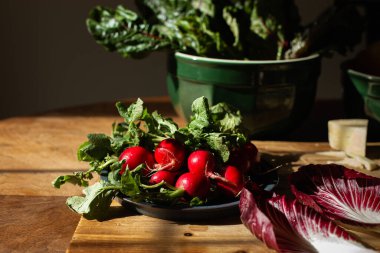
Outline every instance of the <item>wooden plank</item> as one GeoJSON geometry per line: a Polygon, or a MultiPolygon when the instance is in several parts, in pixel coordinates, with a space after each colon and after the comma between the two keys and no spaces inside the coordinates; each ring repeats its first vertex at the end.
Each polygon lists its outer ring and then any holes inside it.
{"type": "MultiPolygon", "coordinates": [[[[61,196],[80,195],[82,191],[82,188],[78,186],[74,186],[70,184],[64,185],[59,189],[54,188],[51,183],[56,177],[65,174],[71,174],[73,170],[64,170],[56,172],[42,171],[38,171],[28,170],[22,171],[16,170],[18,171],[10,171],[8,172],[0,171],[0,189],[1,195],[26,196],[61,196]]],[[[95,175],[93,181],[97,180],[99,176],[95,175]]]]}
{"type": "Polygon", "coordinates": [[[223,220],[203,222],[187,223],[181,223],[153,218],[126,212],[122,218],[114,218],[103,222],[91,221],[85,219],[81,219],[74,234],[68,252],[74,253],[85,252],[189,252],[200,253],[207,252],[211,253],[230,252],[273,252],[266,248],[264,244],[252,236],[248,230],[242,225],[238,217],[231,217],[223,220]]]}
{"type": "Polygon", "coordinates": [[[65,197],[9,196],[0,195],[0,252],[64,252],[67,248],[76,226],[79,220],[78,216],[65,207],[65,197]]]}

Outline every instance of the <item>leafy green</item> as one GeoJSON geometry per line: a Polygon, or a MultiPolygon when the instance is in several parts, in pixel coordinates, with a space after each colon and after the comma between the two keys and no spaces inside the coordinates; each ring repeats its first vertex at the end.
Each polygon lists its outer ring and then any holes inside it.
{"type": "Polygon", "coordinates": [[[111,152],[112,152],[111,145],[111,141],[109,137],[104,134],[90,134],[86,137],[88,137],[88,141],[84,142],[79,148],[77,154],[78,160],[82,161],[101,160],[111,152]]]}
{"type": "Polygon", "coordinates": [[[189,129],[194,133],[207,131],[207,128],[212,127],[212,120],[210,111],[208,103],[208,101],[205,97],[201,97],[194,100],[194,101],[191,108],[193,113],[191,121],[189,123],[189,129]]]}
{"type": "Polygon", "coordinates": [[[218,103],[210,108],[211,113],[213,121],[217,126],[220,130],[221,132],[225,132],[234,133],[242,131],[241,127],[243,122],[242,121],[242,117],[239,110],[225,103],[218,103]]]}
{"type": "Polygon", "coordinates": [[[163,135],[167,133],[172,135],[173,134],[177,131],[178,131],[178,126],[174,121],[170,119],[164,118],[159,114],[156,111],[152,113],[152,116],[154,120],[155,121],[152,121],[157,123],[157,125],[155,128],[156,132],[159,134],[163,135]]]}
{"type": "Polygon", "coordinates": [[[115,196],[118,189],[118,187],[113,186],[109,186],[106,182],[100,181],[84,189],[85,196],[73,196],[68,198],[66,202],[67,206],[71,209],[79,214],[83,214],[84,217],[88,219],[101,219],[105,216],[106,212],[110,206],[112,200],[115,196]]]}
{"type": "Polygon", "coordinates": [[[109,8],[97,6],[91,11],[87,20],[87,26],[89,31],[98,43],[102,45],[109,51],[116,51],[124,57],[140,57],[148,52],[162,49],[170,46],[170,41],[165,37],[161,35],[165,34],[161,31],[165,30],[165,26],[155,25],[151,25],[139,17],[136,13],[121,6],[117,6],[115,10],[109,8]]]}
{"type": "Polygon", "coordinates": [[[133,174],[130,170],[125,170],[124,174],[121,177],[120,182],[121,188],[120,190],[124,195],[129,196],[130,196],[137,199],[139,194],[141,193],[139,186],[139,182],[140,182],[138,174],[134,175],[133,174]]]}
{"type": "Polygon", "coordinates": [[[316,20],[306,26],[302,33],[296,35],[291,42],[291,47],[286,51],[285,56],[287,58],[297,58],[306,56],[316,52],[326,55],[331,55],[333,51],[344,55],[360,42],[365,26],[365,21],[358,10],[355,5],[346,3],[350,1],[337,1],[336,5],[326,10],[318,16],[316,20]]]}
{"type": "Polygon", "coordinates": [[[237,17],[238,13],[236,9],[231,7],[232,6],[226,6],[223,10],[223,17],[226,23],[229,27],[234,38],[233,47],[236,47],[241,48],[240,39],[240,32],[239,25],[237,17]]]}
{"type": "Polygon", "coordinates": [[[86,180],[91,180],[93,177],[91,173],[83,172],[75,172],[71,175],[66,175],[58,176],[52,183],[52,184],[54,187],[59,189],[61,185],[66,184],[64,183],[68,182],[74,185],[78,185],[83,187],[87,187],[88,185],[88,181],[86,180]]]}
{"type": "Polygon", "coordinates": [[[187,126],[180,129],[172,119],[164,117],[155,111],[151,113],[144,107],[144,102],[140,99],[128,106],[120,102],[116,103],[116,108],[124,121],[119,123],[113,123],[111,137],[104,134],[89,134],[86,141],[78,148],[78,159],[89,163],[90,167],[87,171],[83,171],[57,177],[52,183],[54,187],[59,188],[67,182],[85,187],[83,196],[72,196],[66,201],[69,208],[89,219],[103,219],[110,205],[113,198],[119,195],[126,196],[134,201],[170,205],[184,205],[191,206],[205,204],[206,200],[199,200],[183,201],[184,191],[164,182],[153,185],[149,185],[149,178],[142,172],[146,165],[142,164],[133,170],[126,169],[121,173],[124,161],[119,161],[119,156],[126,148],[138,145],[142,146],[152,151],[159,142],[167,138],[174,138],[185,144],[186,148],[191,151],[201,148],[209,150],[214,153],[219,162],[225,162],[229,160],[230,150],[247,142],[247,138],[242,129],[242,119],[239,111],[229,105],[221,103],[211,107],[205,97],[200,97],[194,101],[192,106],[193,116],[187,126]],[[92,173],[97,173],[104,178],[89,187],[89,182],[92,178],[92,173]]]}
{"type": "Polygon", "coordinates": [[[195,197],[190,201],[190,205],[191,207],[204,205],[204,201],[197,197],[195,197]]]}
{"type": "Polygon", "coordinates": [[[242,129],[242,118],[238,110],[224,103],[220,103],[210,108],[208,101],[205,97],[200,97],[193,102],[192,106],[193,116],[186,130],[181,132],[183,135],[192,135],[187,138],[187,145],[195,144],[195,149],[199,148],[199,144],[203,145],[204,147],[213,151],[223,162],[227,162],[229,158],[231,147],[238,146],[247,141],[247,138],[242,129]]]}
{"type": "Polygon", "coordinates": [[[143,102],[141,99],[136,99],[138,100],[134,103],[133,103],[128,107],[124,104],[120,102],[118,102],[116,103],[116,107],[121,117],[123,117],[126,123],[129,124],[133,123],[138,120],[141,119],[142,116],[144,111],[143,102]]]}
{"type": "Polygon", "coordinates": [[[139,13],[127,9],[122,6],[118,6],[114,9],[98,6],[91,11],[87,20],[87,26],[89,31],[98,43],[110,51],[117,51],[124,57],[141,57],[151,52],[165,49],[203,56],[236,59],[279,59],[299,57],[317,52],[333,50],[342,53],[357,43],[363,30],[363,21],[356,8],[347,1],[337,1],[312,24],[302,27],[298,9],[293,0],[136,0],[139,13]]]}

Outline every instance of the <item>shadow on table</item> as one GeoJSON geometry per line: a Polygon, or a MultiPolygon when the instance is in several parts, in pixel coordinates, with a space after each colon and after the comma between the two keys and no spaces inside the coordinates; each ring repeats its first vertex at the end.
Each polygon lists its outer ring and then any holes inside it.
{"type": "Polygon", "coordinates": [[[367,157],[370,159],[379,159],[380,149],[380,143],[373,143],[375,144],[371,144],[367,145],[366,150],[367,157]]]}
{"type": "Polygon", "coordinates": [[[134,211],[123,206],[111,206],[103,218],[98,220],[99,221],[108,221],[114,219],[128,217],[140,215],[142,215],[134,211]]]}

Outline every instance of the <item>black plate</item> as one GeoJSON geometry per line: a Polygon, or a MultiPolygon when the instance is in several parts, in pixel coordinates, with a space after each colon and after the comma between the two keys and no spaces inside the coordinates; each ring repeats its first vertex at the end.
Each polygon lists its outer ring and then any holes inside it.
{"type": "MultiPolygon", "coordinates": [[[[116,200],[122,205],[128,209],[133,210],[141,214],[161,219],[179,221],[197,221],[215,219],[225,217],[234,216],[239,214],[239,199],[230,201],[232,202],[194,207],[171,207],[160,205],[143,202],[135,202],[124,196],[121,195],[116,197],[116,200]]],[[[254,176],[254,180],[260,183],[261,188],[268,191],[272,190],[278,183],[278,176],[276,170],[269,173],[254,176]]],[[[261,171],[269,170],[273,168],[268,162],[265,161],[261,163],[261,171]]],[[[107,173],[102,173],[101,177],[103,180],[107,180],[107,173]]]]}
{"type": "Polygon", "coordinates": [[[132,209],[138,212],[138,213],[152,217],[168,220],[181,221],[191,221],[200,220],[213,219],[230,216],[234,216],[239,214],[239,207],[238,209],[239,202],[238,200],[231,202],[222,204],[180,208],[178,207],[170,207],[158,205],[142,202],[140,203],[131,201],[128,197],[116,197],[116,200],[122,205],[129,209],[132,209]]]}

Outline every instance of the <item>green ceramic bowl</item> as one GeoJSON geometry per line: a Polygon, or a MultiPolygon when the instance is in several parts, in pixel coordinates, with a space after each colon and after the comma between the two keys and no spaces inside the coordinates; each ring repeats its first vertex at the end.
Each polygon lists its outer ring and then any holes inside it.
{"type": "Polygon", "coordinates": [[[352,82],[359,93],[362,97],[364,102],[364,110],[366,115],[380,122],[380,76],[376,76],[363,73],[355,70],[349,69],[348,74],[352,82]]]}
{"type": "Polygon", "coordinates": [[[211,104],[226,102],[240,109],[244,117],[244,124],[250,131],[253,138],[270,138],[283,135],[295,128],[302,120],[306,118],[314,102],[317,82],[320,72],[320,55],[313,55],[308,57],[290,60],[266,60],[262,61],[230,60],[200,57],[177,52],[169,57],[167,81],[168,93],[177,112],[187,120],[191,114],[191,105],[194,99],[201,96],[206,96],[211,104]]]}

